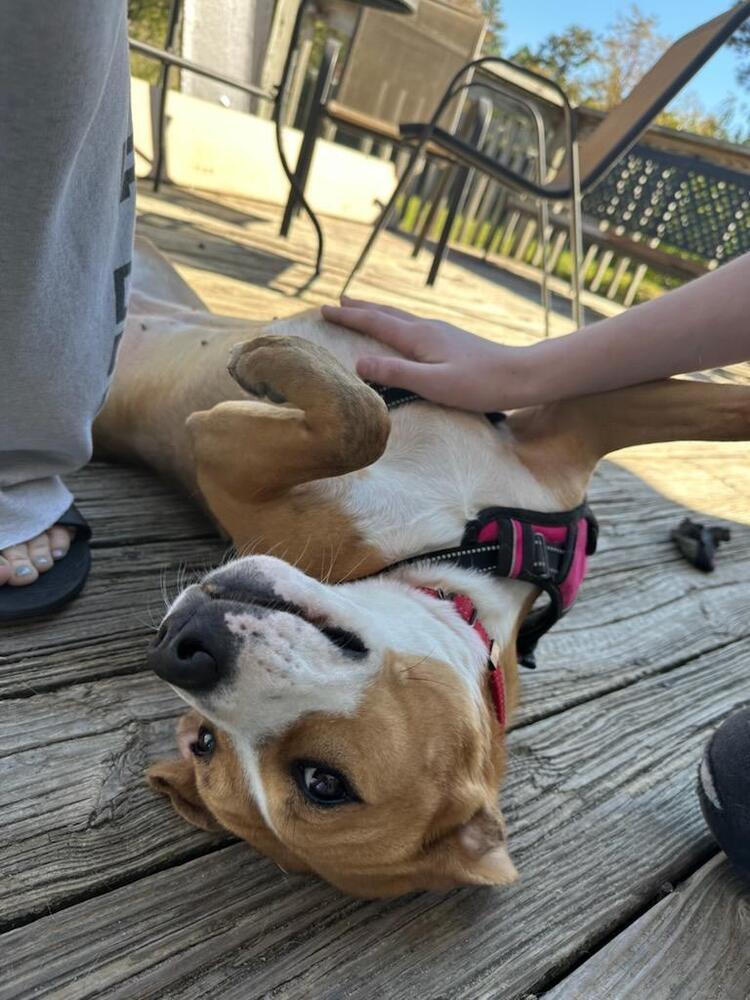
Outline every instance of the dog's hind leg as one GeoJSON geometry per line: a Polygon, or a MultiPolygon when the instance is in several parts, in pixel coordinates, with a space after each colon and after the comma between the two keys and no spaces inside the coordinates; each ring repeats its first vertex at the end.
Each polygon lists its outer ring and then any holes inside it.
{"type": "Polygon", "coordinates": [[[732,441],[750,440],[750,387],[674,379],[670,379],[515,412],[509,422],[516,438],[518,455],[530,466],[544,467],[548,481],[551,473],[559,472],[559,479],[569,481],[580,492],[599,459],[616,450],[638,445],[675,441],[732,441]]]}
{"type": "Polygon", "coordinates": [[[366,574],[382,567],[382,558],[361,539],[336,496],[341,494],[330,480],[369,466],[384,453],[390,427],[388,412],[379,396],[324,349],[297,337],[262,337],[234,348],[230,359],[229,372],[254,399],[223,402],[207,411],[193,413],[186,423],[192,439],[198,483],[210,510],[241,552],[271,552],[298,564],[304,571],[336,579],[366,574]]]}

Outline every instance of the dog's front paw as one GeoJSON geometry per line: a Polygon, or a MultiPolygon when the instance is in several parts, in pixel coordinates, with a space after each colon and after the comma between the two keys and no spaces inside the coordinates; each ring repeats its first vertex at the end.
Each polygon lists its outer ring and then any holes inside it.
{"type": "Polygon", "coordinates": [[[327,351],[298,337],[288,336],[264,336],[254,340],[236,345],[231,351],[228,367],[229,374],[251,395],[279,404],[301,402],[300,395],[307,396],[315,384],[323,381],[328,374],[335,379],[340,374],[337,370],[340,366],[336,359],[327,351]]]}
{"type": "Polygon", "coordinates": [[[281,405],[288,403],[303,410],[329,406],[343,396],[368,394],[370,390],[354,373],[348,370],[326,349],[301,338],[293,336],[265,336],[236,345],[230,354],[228,371],[243,389],[254,397],[281,405]]]}

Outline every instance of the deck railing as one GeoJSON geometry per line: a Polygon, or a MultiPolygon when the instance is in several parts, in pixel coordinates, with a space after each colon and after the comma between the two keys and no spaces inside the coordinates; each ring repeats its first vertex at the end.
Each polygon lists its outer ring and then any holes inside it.
{"type": "MultiPolygon", "coordinates": [[[[706,141],[656,128],[631,150],[584,200],[584,288],[627,306],[714,268],[724,262],[750,250],[750,149],[706,141]],[[671,141],[685,151],[673,152],[658,147],[671,141]]],[[[515,195],[480,175],[473,175],[464,194],[463,209],[454,224],[450,242],[491,259],[508,260],[537,269],[541,268],[542,250],[534,201],[515,195]]],[[[401,231],[416,235],[419,244],[440,234],[447,211],[445,192],[451,188],[444,175],[452,168],[427,162],[404,199],[396,225],[401,231]]],[[[496,106],[495,117],[483,150],[492,157],[534,177],[536,169],[534,145],[526,122],[512,112],[496,106]]],[[[547,234],[550,272],[566,280],[570,274],[567,210],[553,205],[547,234]]],[[[553,163],[557,151],[549,150],[553,163]]]]}
{"type": "MultiPolygon", "coordinates": [[[[584,200],[583,288],[628,306],[705,272],[750,249],[750,149],[653,127],[584,200]]],[[[464,179],[460,208],[450,233],[450,243],[499,261],[512,261],[531,269],[541,268],[542,250],[535,204],[474,172],[464,179]]],[[[441,234],[455,188],[451,165],[427,161],[410,186],[395,224],[403,232],[416,235],[416,248],[441,234]]],[[[528,120],[493,94],[493,116],[482,147],[490,156],[532,177],[536,174],[536,139],[530,133],[528,120]]],[[[154,173],[158,184],[163,160],[164,90],[170,65],[211,78],[263,100],[270,97],[257,87],[188,62],[174,52],[175,32],[171,30],[163,52],[133,40],[132,48],[163,63],[154,173]]],[[[310,43],[300,46],[285,108],[286,123],[303,125],[310,92],[314,87],[318,63],[310,43]]],[[[552,273],[565,280],[571,275],[567,211],[561,206],[552,206],[548,223],[548,265],[552,273]]],[[[400,162],[398,148],[328,125],[324,137],[400,162]]],[[[559,109],[543,107],[551,138],[546,158],[553,167],[561,155],[556,118],[559,109]]],[[[581,109],[582,132],[598,123],[601,113],[581,109]]],[[[468,102],[464,114],[474,114],[475,102],[468,102]]],[[[179,10],[179,0],[172,0],[172,11],[179,10]]]]}

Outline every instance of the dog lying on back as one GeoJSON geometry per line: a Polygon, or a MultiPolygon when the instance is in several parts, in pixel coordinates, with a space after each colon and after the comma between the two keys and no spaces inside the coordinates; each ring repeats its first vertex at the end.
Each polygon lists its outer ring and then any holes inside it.
{"type": "MultiPolygon", "coordinates": [[[[673,380],[517,412],[496,427],[483,417],[419,402],[389,412],[381,396],[353,373],[365,338],[326,324],[315,310],[269,324],[213,315],[152,246],[139,242],[130,312],[112,391],[95,427],[97,451],[110,457],[146,463],[199,499],[243,555],[184,591],[169,609],[149,656],[151,665],[193,709],[178,724],[179,758],[156,763],[148,779],[188,821],[204,829],[223,828],[245,839],[288,871],[313,871],[349,894],[379,896],[469,884],[508,884],[516,878],[497,801],[506,768],[505,724],[519,697],[517,645],[540,588],[518,576],[499,577],[447,561],[416,561],[385,571],[410,556],[458,545],[478,512],[501,506],[547,513],[577,508],[599,457],[628,445],[680,439],[747,439],[750,435],[750,390],[673,380]]],[[[367,342],[368,353],[387,349],[367,342]]]]}

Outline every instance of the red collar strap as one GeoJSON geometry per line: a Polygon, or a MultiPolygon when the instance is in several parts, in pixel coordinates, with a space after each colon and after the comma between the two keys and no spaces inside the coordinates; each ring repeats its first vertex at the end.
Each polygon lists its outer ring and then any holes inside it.
{"type": "Polygon", "coordinates": [[[506,725],[506,709],[505,680],[503,671],[500,661],[500,648],[496,641],[490,637],[482,623],[478,618],[477,610],[471,598],[464,594],[446,593],[441,590],[431,588],[419,587],[420,591],[437,599],[450,601],[460,616],[471,626],[481,639],[487,650],[487,667],[490,691],[497,718],[503,730],[506,725]]]}

